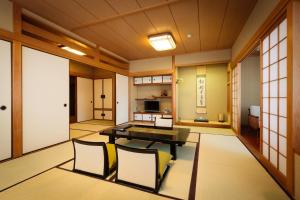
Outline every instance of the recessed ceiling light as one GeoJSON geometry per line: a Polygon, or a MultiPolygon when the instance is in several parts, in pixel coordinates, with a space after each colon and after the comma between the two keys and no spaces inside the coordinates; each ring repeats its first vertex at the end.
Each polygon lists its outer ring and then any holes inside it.
{"type": "Polygon", "coordinates": [[[148,37],[149,41],[149,42],[154,49],[158,51],[162,51],[174,49],[176,48],[176,45],[172,35],[170,34],[172,33],[161,33],[163,34],[152,35],[148,37]]]}
{"type": "Polygon", "coordinates": [[[77,55],[83,56],[86,55],[86,54],[80,51],[74,49],[67,46],[65,46],[61,47],[61,48],[69,52],[73,53],[77,55]]]}
{"type": "Polygon", "coordinates": [[[191,38],[192,36],[193,35],[189,33],[188,35],[187,33],[187,38],[191,38]]]}

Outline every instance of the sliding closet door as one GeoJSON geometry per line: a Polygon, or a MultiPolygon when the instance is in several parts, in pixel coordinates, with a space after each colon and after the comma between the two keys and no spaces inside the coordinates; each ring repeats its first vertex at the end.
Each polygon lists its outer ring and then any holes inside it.
{"type": "Polygon", "coordinates": [[[112,116],[113,110],[112,106],[113,104],[113,79],[109,78],[111,79],[98,79],[94,80],[94,118],[96,119],[113,120],[113,114],[112,116]]]}
{"type": "Polygon", "coordinates": [[[0,160],[3,160],[11,157],[11,43],[1,40],[0,41],[0,160]]]}
{"type": "Polygon", "coordinates": [[[77,80],[77,118],[78,122],[89,120],[93,119],[93,80],[91,79],[78,77],[77,80]]]}
{"type": "Polygon", "coordinates": [[[271,31],[271,33],[264,38],[262,48],[262,98],[262,136],[263,134],[262,143],[262,147],[264,158],[271,163],[274,168],[278,170],[283,177],[287,177],[287,168],[288,146],[287,141],[288,129],[287,125],[288,117],[288,106],[287,86],[289,77],[287,67],[287,20],[285,19],[271,31]]]}
{"type": "Polygon", "coordinates": [[[25,153],[65,141],[69,139],[69,110],[68,106],[69,98],[69,60],[25,47],[22,47],[22,76],[23,98],[23,153],[25,153]]]}
{"type": "Polygon", "coordinates": [[[117,125],[128,122],[128,78],[129,77],[118,74],[116,74],[116,123],[117,125]]]}

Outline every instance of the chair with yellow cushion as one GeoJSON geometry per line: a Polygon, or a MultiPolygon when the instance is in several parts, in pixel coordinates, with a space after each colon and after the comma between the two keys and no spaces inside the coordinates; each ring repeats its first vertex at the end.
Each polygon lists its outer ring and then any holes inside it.
{"type": "Polygon", "coordinates": [[[121,183],[128,184],[156,192],[158,192],[161,184],[169,168],[169,163],[171,159],[171,154],[155,149],[140,149],[118,145],[116,145],[117,153],[117,161],[116,182],[121,183]]]}
{"type": "Polygon", "coordinates": [[[114,144],[106,144],[103,142],[96,142],[84,141],[76,139],[73,139],[74,155],[74,162],[73,171],[81,173],[100,177],[105,179],[116,167],[116,150],[114,144]]]}

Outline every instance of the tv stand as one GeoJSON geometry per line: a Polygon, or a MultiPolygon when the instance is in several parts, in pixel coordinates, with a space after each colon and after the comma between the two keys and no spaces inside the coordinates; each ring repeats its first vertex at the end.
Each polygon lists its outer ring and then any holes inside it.
{"type": "Polygon", "coordinates": [[[173,104],[172,99],[173,101],[173,89],[172,91],[173,78],[172,74],[144,74],[141,76],[136,76],[131,78],[132,89],[131,96],[132,101],[130,106],[132,110],[131,111],[130,121],[135,121],[140,123],[143,122],[154,122],[156,117],[173,118],[172,112],[173,104]],[[148,100],[160,100],[160,112],[149,112],[145,111],[144,102],[148,100]],[[170,111],[167,113],[163,111],[170,111]]]}

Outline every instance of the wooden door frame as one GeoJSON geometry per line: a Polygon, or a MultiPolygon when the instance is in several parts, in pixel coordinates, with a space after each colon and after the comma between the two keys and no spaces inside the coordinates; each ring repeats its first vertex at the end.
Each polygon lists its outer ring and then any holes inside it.
{"type": "MultiPolygon", "coordinates": [[[[287,26],[288,35],[287,36],[287,66],[288,74],[287,105],[291,105],[287,109],[288,116],[287,123],[287,171],[286,180],[284,181],[281,174],[264,158],[261,152],[259,152],[250,145],[249,145],[245,139],[240,136],[240,131],[235,131],[238,137],[245,145],[248,149],[256,158],[267,170],[270,174],[279,184],[287,193],[288,195],[293,196],[295,191],[294,172],[294,159],[293,138],[294,132],[292,126],[293,126],[292,105],[293,93],[292,89],[293,83],[292,76],[293,78],[293,67],[292,63],[293,57],[292,50],[293,52],[293,37],[292,33],[293,27],[292,22],[293,12],[293,0],[281,0],[262,26],[258,30],[239,54],[236,59],[233,60],[232,64],[234,65],[242,61],[251,51],[260,40],[276,25],[277,25],[284,15],[286,16],[288,25],[287,26]]],[[[261,135],[260,144],[261,146],[262,137],[261,135]]],[[[260,90],[262,91],[262,87],[260,90]]],[[[259,119],[262,120],[262,118],[259,119]]]]}

